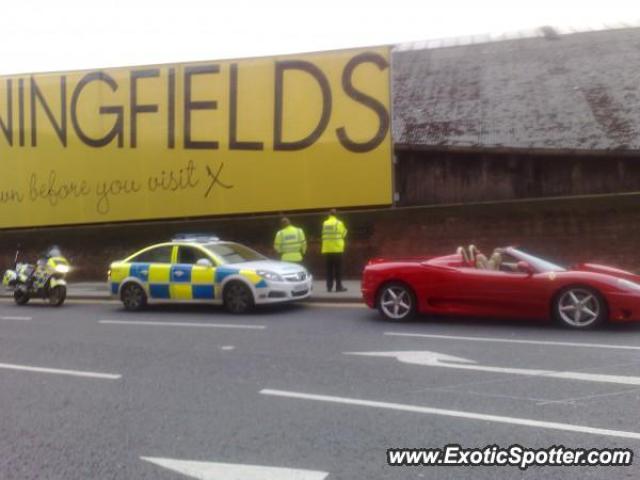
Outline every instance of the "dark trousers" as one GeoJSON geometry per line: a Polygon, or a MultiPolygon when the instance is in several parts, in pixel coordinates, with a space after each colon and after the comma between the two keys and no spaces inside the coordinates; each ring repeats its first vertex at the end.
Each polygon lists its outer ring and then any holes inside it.
{"type": "Polygon", "coordinates": [[[336,289],[342,289],[342,253],[325,253],[326,261],[326,282],[327,290],[332,290],[334,285],[334,279],[335,281],[336,289]]]}

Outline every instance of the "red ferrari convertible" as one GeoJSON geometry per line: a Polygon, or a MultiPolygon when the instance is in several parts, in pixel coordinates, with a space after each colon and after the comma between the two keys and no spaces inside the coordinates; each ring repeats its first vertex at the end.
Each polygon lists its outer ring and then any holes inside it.
{"type": "Polygon", "coordinates": [[[455,254],[437,257],[404,258],[390,259],[379,258],[371,260],[364,269],[362,284],[363,297],[369,307],[378,309],[384,318],[395,321],[408,320],[417,313],[480,317],[520,318],[554,320],[566,326],[578,329],[590,328],[608,321],[617,322],[640,321],[640,276],[623,270],[596,264],[582,264],[566,268],[532,255],[519,248],[509,247],[495,249],[490,257],[481,254],[473,245],[466,249],[460,246],[455,254]]]}

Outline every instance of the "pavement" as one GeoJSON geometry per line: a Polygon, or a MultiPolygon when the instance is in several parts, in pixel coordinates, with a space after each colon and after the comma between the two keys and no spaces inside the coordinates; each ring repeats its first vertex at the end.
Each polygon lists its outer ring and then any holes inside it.
{"type": "Polygon", "coordinates": [[[313,303],[279,306],[244,315],[228,315],[222,308],[198,305],[153,307],[138,313],[127,312],[116,302],[74,298],[59,309],[38,301],[21,308],[5,297],[0,302],[0,479],[86,480],[91,479],[228,480],[512,479],[640,479],[640,466],[538,466],[522,470],[515,466],[388,466],[388,448],[439,448],[456,443],[465,448],[521,446],[525,448],[613,448],[640,449],[640,325],[614,326],[592,331],[576,332],[531,322],[424,318],[402,324],[383,322],[377,312],[359,304],[313,303]]]}
{"type": "MultiPolygon", "coordinates": [[[[313,292],[310,298],[304,301],[319,302],[362,302],[362,297],[359,280],[347,280],[343,281],[343,286],[348,290],[345,292],[326,292],[325,280],[315,280],[313,283],[313,292]]],[[[71,282],[68,284],[67,295],[67,299],[84,299],[101,300],[110,298],[108,286],[106,282],[71,282]]],[[[3,288],[0,293],[0,296],[10,296],[12,292],[3,288]]]]}

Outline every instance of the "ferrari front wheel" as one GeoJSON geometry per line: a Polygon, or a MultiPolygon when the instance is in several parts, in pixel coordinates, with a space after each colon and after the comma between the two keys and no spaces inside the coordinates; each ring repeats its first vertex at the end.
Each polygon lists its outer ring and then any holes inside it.
{"type": "Polygon", "coordinates": [[[588,287],[576,286],[567,288],[558,294],[555,299],[553,308],[555,319],[564,326],[570,327],[576,329],[589,329],[603,323],[607,317],[607,307],[601,295],[596,291],[588,287]]]}
{"type": "Polygon", "coordinates": [[[415,316],[416,310],[416,302],[414,293],[407,285],[397,282],[392,282],[382,287],[378,296],[377,307],[383,317],[388,320],[393,321],[406,321],[411,319],[415,316]]]}

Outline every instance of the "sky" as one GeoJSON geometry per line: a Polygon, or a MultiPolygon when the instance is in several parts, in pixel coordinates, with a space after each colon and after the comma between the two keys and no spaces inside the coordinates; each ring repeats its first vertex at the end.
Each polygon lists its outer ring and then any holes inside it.
{"type": "Polygon", "coordinates": [[[640,27],[640,7],[631,0],[582,1],[566,0],[452,0],[448,1],[418,0],[392,0],[384,2],[369,0],[278,1],[222,0],[113,0],[100,2],[96,0],[22,0],[3,3],[0,21],[0,74],[8,74],[236,58],[327,50],[476,35],[509,33],[529,30],[545,25],[582,30],[631,25],[640,27]]]}

